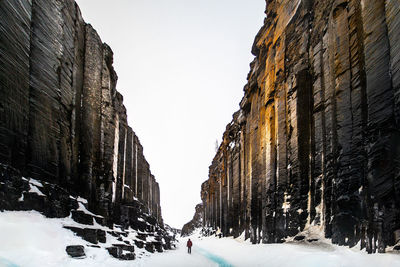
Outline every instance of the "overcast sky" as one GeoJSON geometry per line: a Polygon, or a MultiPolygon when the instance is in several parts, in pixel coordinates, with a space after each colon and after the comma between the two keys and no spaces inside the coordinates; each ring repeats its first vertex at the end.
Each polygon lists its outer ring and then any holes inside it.
{"type": "Polygon", "coordinates": [[[114,66],[119,77],[117,87],[124,97],[124,103],[127,109],[129,124],[137,134],[144,148],[144,153],[152,171],[160,185],[162,210],[164,221],[172,226],[180,228],[193,217],[195,204],[200,203],[200,184],[207,179],[209,166],[215,154],[215,143],[221,141],[226,125],[231,121],[233,113],[238,110],[250,63],[254,58],[250,52],[255,35],[263,24],[265,5],[265,0],[76,0],[81,9],[85,21],[93,25],[103,41],[110,45],[114,52],[114,66]]]}

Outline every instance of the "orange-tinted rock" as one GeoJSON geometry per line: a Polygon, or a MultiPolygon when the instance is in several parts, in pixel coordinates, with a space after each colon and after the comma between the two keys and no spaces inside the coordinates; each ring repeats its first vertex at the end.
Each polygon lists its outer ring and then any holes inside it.
{"type": "Polygon", "coordinates": [[[238,236],[244,231],[253,243],[282,242],[287,236],[294,236],[311,226],[319,227],[336,244],[352,246],[359,242],[370,252],[383,252],[385,247],[395,243],[394,232],[400,229],[400,178],[399,78],[399,46],[397,30],[400,24],[399,7],[392,1],[352,0],[296,1],[267,1],[265,24],[256,36],[252,50],[256,58],[252,63],[240,108],[226,128],[221,145],[210,167],[209,178],[202,186],[201,194],[204,207],[204,225],[221,229],[224,235],[238,236]]]}

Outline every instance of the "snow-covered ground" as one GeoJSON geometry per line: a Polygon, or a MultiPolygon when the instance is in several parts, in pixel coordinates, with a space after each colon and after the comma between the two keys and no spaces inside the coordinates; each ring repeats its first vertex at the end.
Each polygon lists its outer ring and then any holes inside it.
{"type": "Polygon", "coordinates": [[[212,266],[237,266],[250,267],[248,266],[289,267],[349,267],[360,266],[364,267],[393,266],[400,266],[400,254],[396,253],[376,254],[369,255],[364,251],[360,251],[358,247],[351,249],[330,244],[328,240],[318,243],[306,243],[265,244],[253,245],[240,238],[235,239],[231,238],[201,237],[197,234],[180,240],[180,246],[178,250],[156,255],[149,258],[145,258],[138,262],[138,266],[212,266]],[[191,238],[193,242],[192,254],[188,256],[185,246],[187,238],[191,238]]]}
{"type": "MultiPolygon", "coordinates": [[[[242,239],[206,237],[200,237],[197,233],[189,237],[193,242],[192,254],[187,254],[186,245],[187,238],[181,238],[177,250],[151,254],[142,250],[134,251],[142,257],[134,261],[122,261],[112,258],[105,249],[94,248],[85,246],[87,258],[81,259],[73,259],[66,254],[65,249],[66,245],[84,245],[89,244],[61,226],[74,224],[71,218],[55,219],[49,219],[34,211],[8,211],[0,213],[0,266],[23,267],[78,266],[105,266],[109,267],[126,266],[154,267],[161,266],[202,266],[270,266],[311,267],[315,266],[340,267],[360,266],[364,267],[391,266],[400,266],[400,254],[395,253],[377,254],[368,255],[365,251],[359,251],[358,248],[351,249],[330,244],[327,239],[322,242],[304,244],[296,243],[252,245],[242,239]]],[[[112,237],[107,235],[108,242],[115,242],[112,237]]],[[[104,248],[111,244],[99,244],[104,248]]]]}
{"type": "MultiPolygon", "coordinates": [[[[107,233],[107,244],[98,243],[101,248],[88,247],[89,243],[76,235],[71,231],[63,228],[64,225],[82,227],[89,227],[91,226],[78,224],[69,217],[65,218],[47,218],[36,211],[6,211],[0,213],[0,267],[46,267],[77,266],[94,267],[105,266],[114,267],[132,266],[133,261],[121,261],[110,256],[104,248],[116,243],[121,243],[114,237],[107,233]],[[69,245],[81,245],[85,246],[86,259],[75,259],[68,256],[65,249],[69,245]]],[[[144,257],[151,254],[143,249],[136,248],[135,254],[144,257]]],[[[93,227],[100,228],[104,230],[111,230],[95,223],[93,227]]],[[[136,238],[130,234],[127,238],[136,238]]]]}

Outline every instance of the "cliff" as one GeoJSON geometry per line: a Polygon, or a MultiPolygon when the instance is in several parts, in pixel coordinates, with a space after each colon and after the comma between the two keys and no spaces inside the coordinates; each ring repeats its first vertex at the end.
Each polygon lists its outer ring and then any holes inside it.
{"type": "Polygon", "coordinates": [[[266,18],[254,41],[252,52],[255,56],[244,90],[244,96],[240,104],[240,110],[234,114],[232,122],[227,125],[222,142],[209,170],[209,178],[202,186],[201,195],[204,208],[204,226],[220,227],[224,234],[238,236],[242,233],[254,243],[284,242],[287,237],[305,238],[308,230],[313,229],[321,232],[335,244],[353,246],[361,240],[361,248],[366,248],[368,252],[384,252],[386,247],[395,245],[400,239],[400,60],[400,7],[397,1],[386,0],[285,0],[281,1],[267,0],[266,5],[266,18]]]}
{"type": "Polygon", "coordinates": [[[183,237],[191,235],[195,230],[202,227],[203,225],[203,216],[204,212],[202,203],[198,204],[197,204],[195,208],[195,213],[191,221],[190,221],[183,226],[181,232],[181,236],[183,237]]]}
{"type": "MultiPolygon", "coordinates": [[[[143,149],[137,136],[128,123],[122,95],[116,90],[117,76],[113,67],[113,53],[109,46],[103,43],[91,25],[84,22],[78,6],[73,0],[44,0],[22,1],[0,1],[0,163],[14,168],[17,173],[12,177],[29,177],[56,186],[72,196],[79,196],[87,199],[89,210],[105,218],[105,224],[110,225],[114,223],[122,224],[131,219],[137,223],[138,213],[152,220],[152,225],[162,227],[163,223],[161,214],[159,186],[151,172],[150,167],[143,154],[143,149]]],[[[10,194],[21,194],[22,188],[16,190],[9,180],[10,176],[2,171],[2,184],[7,184],[13,191],[2,186],[0,209],[16,209],[20,206],[10,194]]]]}

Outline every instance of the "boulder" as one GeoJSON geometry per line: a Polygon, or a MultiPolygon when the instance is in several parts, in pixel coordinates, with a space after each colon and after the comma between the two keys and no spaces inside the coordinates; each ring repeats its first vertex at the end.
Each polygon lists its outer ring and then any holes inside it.
{"type": "Polygon", "coordinates": [[[134,242],[137,247],[139,248],[143,248],[144,246],[144,242],[143,241],[135,240],[134,242]]]}
{"type": "Polygon", "coordinates": [[[82,228],[70,226],[65,226],[63,227],[72,231],[77,235],[81,237],[85,240],[93,244],[97,244],[98,242],[105,243],[106,241],[106,236],[105,231],[104,231],[100,229],[86,228],[82,228]]]}
{"type": "Polygon", "coordinates": [[[146,243],[145,246],[146,251],[153,253],[154,253],[154,245],[150,242],[148,243],[146,243]]]}
{"type": "Polygon", "coordinates": [[[85,248],[81,245],[69,245],[71,246],[67,246],[66,249],[67,254],[73,258],[82,258],[86,256],[84,249],[85,248]]]}
{"type": "Polygon", "coordinates": [[[116,246],[111,246],[113,247],[108,247],[107,250],[112,257],[122,260],[134,260],[135,258],[135,253],[131,252],[126,253],[122,247],[116,246]]]}
{"type": "Polygon", "coordinates": [[[79,223],[89,225],[93,225],[93,216],[90,215],[80,210],[73,210],[71,211],[72,219],[75,221],[79,223]]]}

